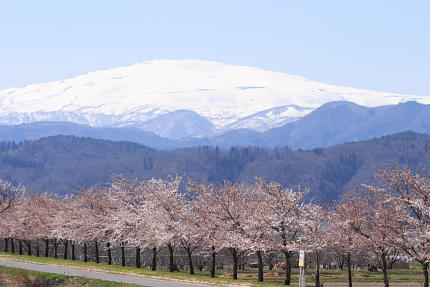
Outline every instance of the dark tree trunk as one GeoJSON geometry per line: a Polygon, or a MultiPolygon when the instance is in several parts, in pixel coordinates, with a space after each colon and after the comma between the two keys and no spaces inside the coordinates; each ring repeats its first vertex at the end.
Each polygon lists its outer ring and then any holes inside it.
{"type": "Polygon", "coordinates": [[[351,287],[352,287],[352,277],[351,260],[351,255],[349,252],[347,255],[347,260],[348,276],[348,286],[351,287]]]}
{"type": "Polygon", "coordinates": [[[124,267],[126,266],[125,253],[125,247],[123,243],[121,246],[121,250],[122,266],[124,267]]]}
{"type": "Polygon", "coordinates": [[[340,269],[343,270],[344,270],[345,256],[343,255],[339,255],[338,258],[338,264],[340,269]]]}
{"type": "Polygon", "coordinates": [[[237,280],[238,278],[238,263],[239,259],[238,252],[237,248],[229,248],[230,252],[232,256],[233,262],[233,279],[237,280]]]}
{"type": "Polygon", "coordinates": [[[285,251],[284,254],[286,261],[286,272],[284,285],[290,285],[291,283],[291,255],[292,255],[290,251],[285,251]]]}
{"type": "Polygon", "coordinates": [[[25,242],[27,246],[27,253],[30,257],[32,255],[31,240],[28,240],[25,242]]]}
{"type": "Polygon", "coordinates": [[[99,248],[98,249],[99,245],[98,241],[94,241],[95,255],[95,261],[96,263],[100,263],[99,248]]]}
{"type": "Polygon", "coordinates": [[[40,250],[39,239],[36,239],[35,243],[36,245],[35,244],[36,248],[36,256],[39,257],[40,257],[40,250]]]}
{"type": "Polygon", "coordinates": [[[315,287],[319,287],[321,286],[320,279],[320,262],[319,253],[317,250],[315,253],[315,283],[315,287]]]}
{"type": "Polygon", "coordinates": [[[108,261],[108,264],[111,265],[112,263],[112,257],[111,248],[111,244],[109,242],[105,245],[107,245],[108,261]]]}
{"type": "Polygon", "coordinates": [[[152,264],[151,269],[152,271],[156,271],[157,267],[157,255],[158,251],[156,247],[153,247],[152,252],[152,264]]]}
{"type": "Polygon", "coordinates": [[[11,238],[11,251],[14,255],[15,251],[15,245],[14,238],[11,238]]]}
{"type": "Polygon", "coordinates": [[[428,271],[429,263],[425,263],[422,265],[424,280],[424,287],[429,287],[429,275],[428,271]]]}
{"type": "Polygon", "coordinates": [[[389,287],[388,270],[386,254],[385,252],[382,252],[381,257],[381,264],[383,273],[384,281],[384,287],[389,287]]]}
{"type": "Polygon", "coordinates": [[[212,258],[210,275],[212,278],[215,277],[216,261],[216,251],[214,246],[212,246],[212,258]]]}
{"type": "Polygon", "coordinates": [[[18,241],[19,247],[19,255],[23,255],[23,251],[22,240],[20,240],[18,241]]]}
{"type": "Polygon", "coordinates": [[[189,271],[190,275],[194,275],[195,274],[194,269],[192,258],[192,252],[190,247],[189,247],[185,248],[185,249],[187,253],[188,260],[189,266],[189,271]]]}
{"type": "Polygon", "coordinates": [[[85,242],[83,247],[84,249],[84,262],[88,262],[87,246],[87,243],[85,242]]]}
{"type": "Polygon", "coordinates": [[[68,258],[68,240],[65,240],[64,243],[64,250],[63,259],[67,260],[68,258]]]}
{"type": "Polygon", "coordinates": [[[75,246],[75,242],[72,241],[71,244],[71,258],[72,260],[76,260],[76,253],[75,246]]]}
{"type": "Polygon", "coordinates": [[[8,252],[8,238],[4,238],[4,252],[8,252]]]}
{"type": "Polygon", "coordinates": [[[170,272],[174,272],[175,270],[174,253],[174,247],[170,244],[168,244],[169,256],[169,270],[170,272]]]}
{"type": "Polygon", "coordinates": [[[58,244],[57,239],[54,239],[54,258],[57,258],[58,256],[58,244]]]}
{"type": "Polygon", "coordinates": [[[49,240],[47,237],[45,240],[45,251],[44,256],[47,257],[49,256],[49,240]]]}
{"type": "Polygon", "coordinates": [[[263,262],[262,252],[261,251],[257,251],[258,263],[258,282],[262,282],[264,281],[264,277],[263,268],[264,267],[263,262]]]}
{"type": "Polygon", "coordinates": [[[135,267],[137,268],[141,268],[141,249],[138,247],[136,247],[135,262],[135,267]]]}

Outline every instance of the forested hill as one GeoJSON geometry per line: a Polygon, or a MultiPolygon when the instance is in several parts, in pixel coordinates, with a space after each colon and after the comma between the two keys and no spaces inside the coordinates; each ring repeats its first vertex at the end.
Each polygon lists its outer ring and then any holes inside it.
{"type": "Polygon", "coordinates": [[[85,187],[95,184],[103,184],[109,181],[112,174],[122,174],[129,178],[165,177],[178,175],[203,181],[213,182],[226,180],[233,181],[252,181],[255,176],[278,181],[288,186],[300,185],[311,189],[313,197],[326,201],[337,197],[342,188],[354,188],[360,184],[373,180],[373,168],[401,164],[409,165],[414,169],[425,172],[430,170],[430,135],[406,132],[361,142],[338,145],[326,148],[303,151],[294,151],[288,148],[269,149],[252,147],[237,147],[225,150],[214,147],[197,147],[167,151],[158,151],[132,142],[116,142],[69,136],[55,136],[17,144],[9,142],[0,143],[0,177],[16,183],[21,182],[34,192],[45,192],[68,193],[79,187],[85,187]]]}

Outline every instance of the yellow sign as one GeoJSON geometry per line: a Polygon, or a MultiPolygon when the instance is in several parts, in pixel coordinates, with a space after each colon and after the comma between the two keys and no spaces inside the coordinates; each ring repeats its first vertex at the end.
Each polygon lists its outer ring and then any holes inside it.
{"type": "Polygon", "coordinates": [[[299,267],[304,267],[305,265],[305,254],[304,250],[300,250],[299,255],[299,267]]]}

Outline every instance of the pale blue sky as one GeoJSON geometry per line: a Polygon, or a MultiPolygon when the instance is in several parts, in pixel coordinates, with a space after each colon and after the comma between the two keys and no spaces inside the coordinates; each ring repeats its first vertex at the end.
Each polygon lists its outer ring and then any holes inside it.
{"type": "Polygon", "coordinates": [[[0,89],[33,83],[63,79],[97,69],[126,65],[153,59],[196,59],[213,60],[233,64],[246,65],[298,75],[329,83],[353,87],[430,96],[430,1],[426,0],[263,0],[257,1],[247,0],[207,1],[203,0],[103,1],[90,0],[46,1],[0,0],[0,89]]]}

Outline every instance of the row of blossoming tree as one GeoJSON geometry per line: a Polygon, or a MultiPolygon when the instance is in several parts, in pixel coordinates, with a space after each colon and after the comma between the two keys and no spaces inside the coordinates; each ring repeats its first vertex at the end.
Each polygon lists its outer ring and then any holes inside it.
{"type": "Polygon", "coordinates": [[[122,265],[125,265],[124,246],[134,246],[138,255],[143,248],[152,250],[152,269],[157,270],[157,252],[163,248],[168,249],[169,271],[175,271],[174,253],[180,248],[187,256],[189,273],[194,274],[193,260],[195,253],[206,254],[211,258],[210,273],[214,277],[218,251],[222,250],[231,256],[234,280],[238,278],[238,266],[240,258],[246,254],[254,254],[258,260],[258,281],[264,281],[263,254],[270,252],[277,252],[283,255],[286,263],[285,284],[289,285],[291,281],[292,256],[300,249],[313,255],[315,287],[321,286],[319,272],[321,254],[334,250],[345,258],[349,276],[349,286],[352,286],[351,254],[362,253],[377,262],[383,272],[385,287],[389,286],[389,260],[399,254],[410,260],[414,260],[422,266],[425,287],[429,287],[428,270],[430,259],[430,179],[414,173],[409,168],[394,168],[377,172],[377,184],[364,186],[356,191],[345,193],[341,199],[329,206],[320,206],[307,199],[308,190],[285,188],[277,183],[256,179],[255,184],[236,184],[227,182],[220,184],[202,184],[191,181],[185,182],[179,178],[168,180],[157,179],[128,181],[121,177],[114,177],[110,186],[82,189],[72,195],[62,197],[54,194],[27,194],[22,186],[14,186],[5,181],[0,181],[0,236],[4,237],[7,251],[7,242],[19,241],[20,254],[24,243],[31,254],[31,245],[36,246],[36,255],[40,255],[39,244],[46,244],[44,256],[48,256],[48,246],[52,244],[56,247],[59,241],[66,247],[64,258],[67,258],[67,247],[71,246],[71,259],[76,259],[75,244],[83,244],[84,261],[87,261],[87,244],[91,243],[95,248],[95,261],[99,262],[99,245],[108,250],[108,263],[112,264],[111,248],[116,246],[122,248],[122,265]]]}

